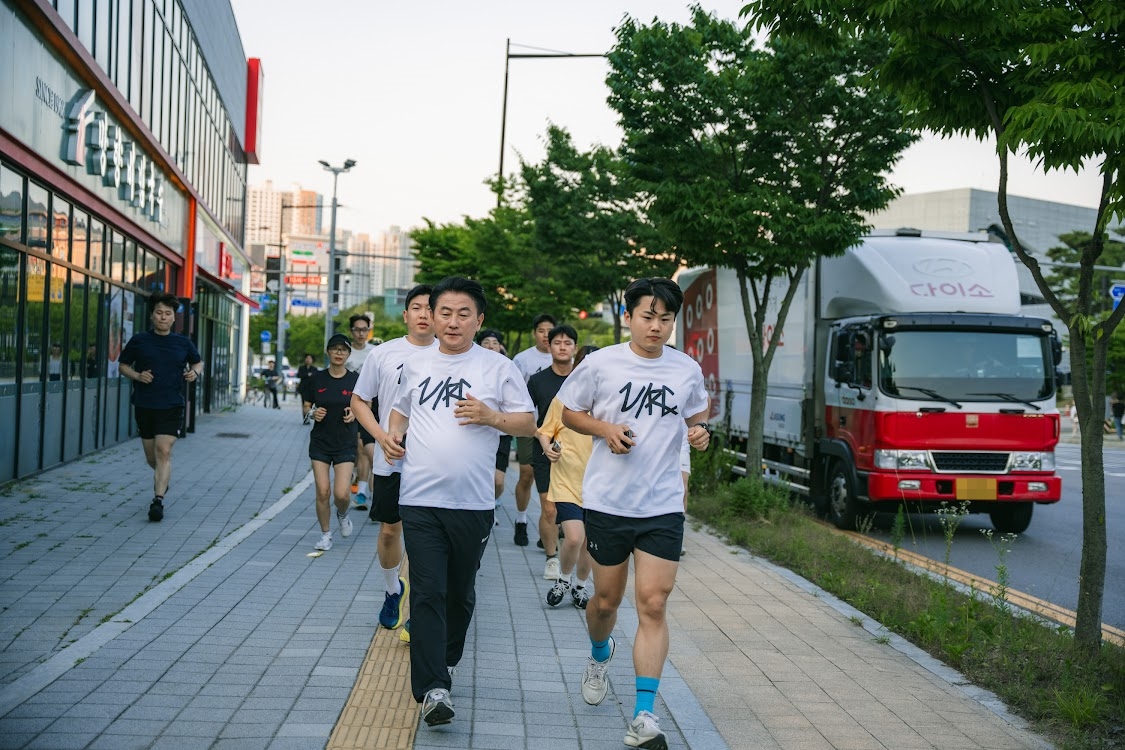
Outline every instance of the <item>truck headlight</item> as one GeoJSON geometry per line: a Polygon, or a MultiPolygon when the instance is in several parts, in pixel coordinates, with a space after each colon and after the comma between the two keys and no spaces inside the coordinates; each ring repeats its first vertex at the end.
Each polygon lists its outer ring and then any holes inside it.
{"type": "Polygon", "coordinates": [[[1011,455],[1010,468],[1011,472],[1028,471],[1055,471],[1055,452],[1016,452],[1011,455]]]}
{"type": "Polygon", "coordinates": [[[895,470],[926,470],[930,468],[927,451],[905,450],[875,450],[874,461],[877,468],[895,470]]]}

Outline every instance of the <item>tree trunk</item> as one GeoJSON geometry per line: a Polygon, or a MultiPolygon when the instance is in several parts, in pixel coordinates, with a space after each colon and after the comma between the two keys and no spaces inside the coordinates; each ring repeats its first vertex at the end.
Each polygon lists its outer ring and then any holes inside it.
{"type": "Polygon", "coordinates": [[[614,339],[615,344],[621,343],[622,337],[622,329],[621,316],[619,312],[621,304],[618,294],[614,293],[608,297],[608,302],[611,306],[613,323],[614,339]]]}
{"type": "Polygon", "coordinates": [[[745,322],[753,363],[749,420],[745,450],[747,477],[759,477],[761,473],[761,462],[763,457],[764,419],[768,382],[761,337],[763,322],[760,318],[765,315],[765,304],[756,309],[750,299],[746,272],[742,269],[736,269],[745,322]]]}
{"type": "Polygon", "coordinates": [[[1101,648],[1101,629],[1107,549],[1103,447],[1104,443],[1105,364],[1109,337],[1105,335],[1093,345],[1092,373],[1087,368],[1087,334],[1077,327],[1070,327],[1070,339],[1073,392],[1080,426],[1080,441],[1083,524],[1083,537],[1075,634],[1076,643],[1081,650],[1095,655],[1101,648]]]}

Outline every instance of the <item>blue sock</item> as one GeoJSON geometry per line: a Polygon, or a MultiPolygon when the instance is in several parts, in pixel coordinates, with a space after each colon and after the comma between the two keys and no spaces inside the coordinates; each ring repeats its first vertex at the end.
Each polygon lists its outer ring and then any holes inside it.
{"type": "Polygon", "coordinates": [[[591,654],[592,658],[598,662],[606,662],[611,656],[610,642],[608,638],[606,640],[599,642],[590,641],[592,645],[591,654]]]}
{"type": "Polygon", "coordinates": [[[660,682],[659,678],[643,677],[635,677],[636,691],[636,705],[634,718],[642,711],[653,712],[656,693],[660,682]]]}

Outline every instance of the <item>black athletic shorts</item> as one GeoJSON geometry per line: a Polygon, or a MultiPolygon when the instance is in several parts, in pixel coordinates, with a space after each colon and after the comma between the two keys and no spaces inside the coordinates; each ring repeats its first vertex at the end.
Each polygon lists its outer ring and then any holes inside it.
{"type": "Polygon", "coordinates": [[[355,463],[356,459],[356,452],[354,449],[331,452],[326,452],[310,449],[308,457],[312,460],[334,465],[346,463],[355,463]]]}
{"type": "Polygon", "coordinates": [[[555,506],[557,513],[556,523],[562,524],[565,521],[580,521],[584,520],[584,511],[583,507],[575,503],[569,502],[556,502],[555,506]]]}
{"type": "Polygon", "coordinates": [[[548,492],[550,483],[551,464],[542,451],[540,446],[535,446],[539,448],[534,454],[531,463],[533,469],[535,482],[537,490],[540,494],[544,494],[548,492]]]}
{"type": "Polygon", "coordinates": [[[358,435],[362,442],[362,445],[366,446],[374,444],[376,441],[374,437],[364,429],[362,425],[358,425],[358,435]]]}
{"type": "Polygon", "coordinates": [[[501,435],[499,441],[496,457],[496,471],[506,472],[509,464],[510,459],[512,435],[501,435]]]}
{"type": "Polygon", "coordinates": [[[517,449],[516,454],[519,465],[527,465],[531,463],[532,457],[532,446],[538,440],[533,437],[517,437],[516,440],[517,449]]]}
{"type": "Polygon", "coordinates": [[[182,436],[181,430],[184,413],[184,407],[177,407],[166,409],[152,409],[136,406],[134,410],[135,418],[139,434],[142,439],[154,439],[156,435],[166,435],[178,438],[182,436]]]}
{"type": "Polygon", "coordinates": [[[371,477],[370,485],[371,495],[371,507],[369,511],[369,518],[380,523],[395,524],[401,521],[399,505],[401,472],[395,472],[386,476],[376,474],[371,477]]]}
{"type": "Polygon", "coordinates": [[[634,550],[640,550],[663,559],[678,562],[683,548],[684,523],[685,517],[683,513],[673,513],[647,518],[636,518],[622,517],[587,509],[585,513],[585,525],[588,549],[592,557],[599,565],[612,566],[625,562],[634,550]]]}

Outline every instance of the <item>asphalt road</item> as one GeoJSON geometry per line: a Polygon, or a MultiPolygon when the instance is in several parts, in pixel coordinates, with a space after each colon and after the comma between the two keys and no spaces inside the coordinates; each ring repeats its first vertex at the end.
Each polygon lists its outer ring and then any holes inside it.
{"type": "MultiPolygon", "coordinates": [[[[1011,577],[1009,587],[1072,610],[1077,608],[1078,583],[1082,546],[1081,470],[1079,445],[1060,442],[1056,452],[1057,469],[1063,480],[1062,499],[1057,504],[1036,506],[1030,528],[1016,538],[1005,560],[1011,577]]],[[[1102,622],[1125,630],[1125,464],[1125,451],[1115,444],[1104,448],[1108,547],[1102,622]]],[[[950,565],[986,579],[996,581],[999,556],[993,545],[980,531],[993,528],[987,515],[976,514],[963,517],[950,547],[950,565]]],[[[937,516],[913,514],[907,517],[907,531],[901,547],[938,561],[944,561],[947,546],[937,516]]],[[[870,536],[889,542],[890,515],[881,515],[870,536]]],[[[1107,435],[1107,443],[1116,438],[1107,435]]]]}

